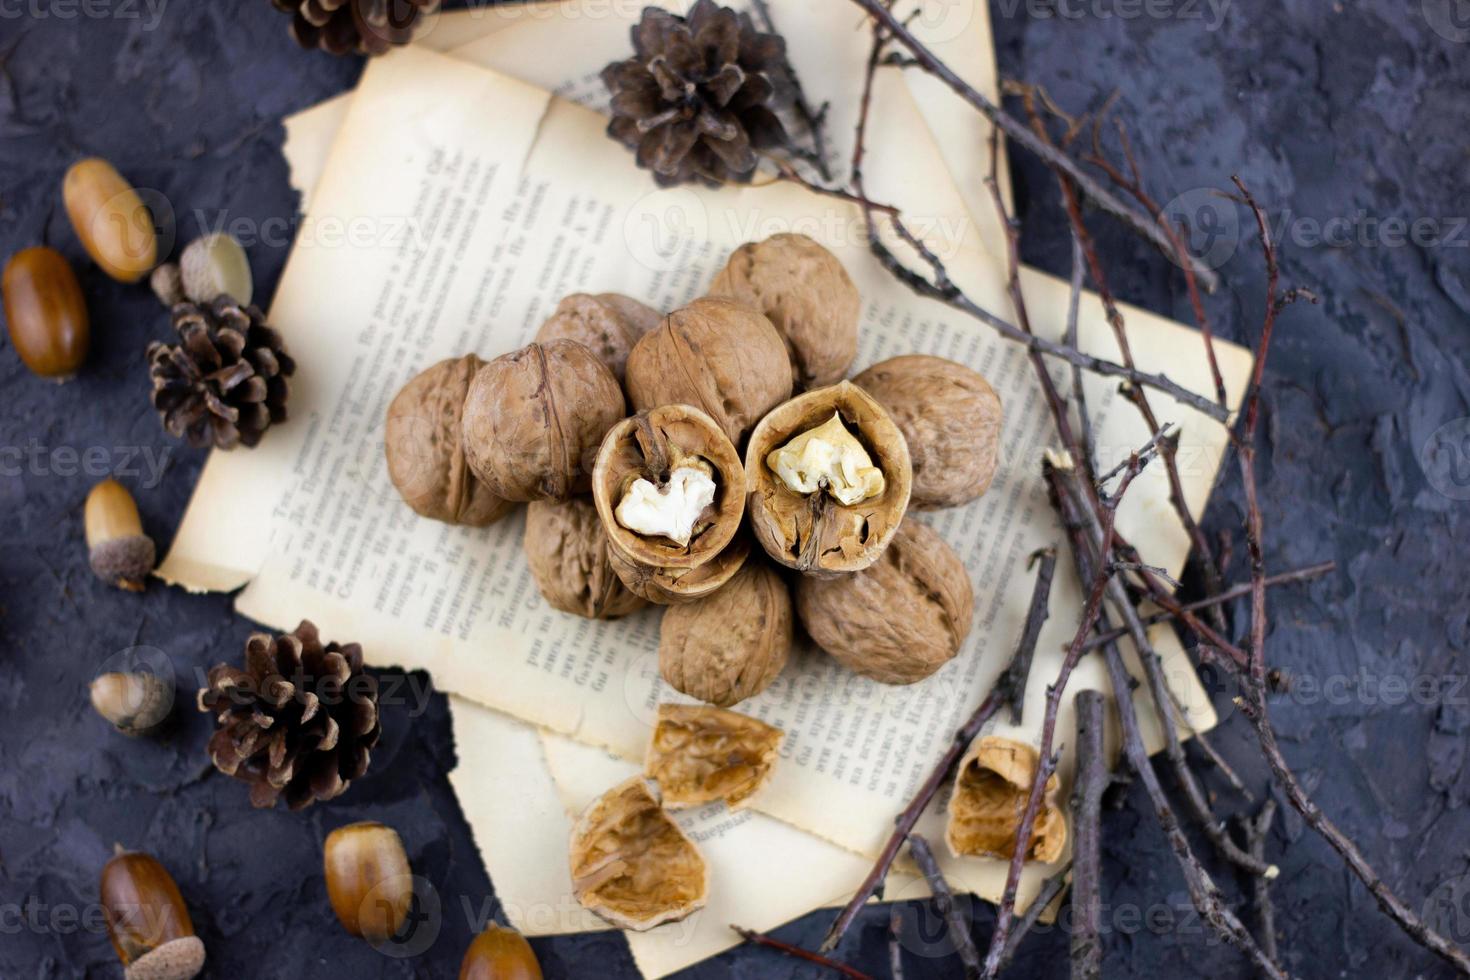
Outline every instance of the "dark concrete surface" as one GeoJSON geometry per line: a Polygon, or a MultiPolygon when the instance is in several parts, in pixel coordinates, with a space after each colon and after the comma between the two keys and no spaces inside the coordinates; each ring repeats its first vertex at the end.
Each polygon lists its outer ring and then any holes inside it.
{"type": "MultiPolygon", "coordinates": [[[[158,854],[179,880],[218,978],[452,977],[482,902],[493,891],[446,778],[455,761],[446,701],[435,694],[422,717],[390,708],[372,773],[340,800],[299,815],[249,810],[242,785],[206,772],[207,719],[187,709],[163,739],[133,742],[111,732],[86,704],[87,680],[120,651],[140,645],[164,651],[189,702],[199,669],[237,655],[250,628],[224,596],[195,597],[154,585],[142,599],[103,587],[86,569],[80,508],[97,466],[135,487],[146,525],[165,548],[205,457],[167,440],[147,402],[143,347],[167,328],[148,290],[116,285],[85,261],[58,201],[61,173],[78,156],[98,153],[175,203],[181,239],[220,220],[290,220],[296,205],[279,152],[282,116],[352,85],[361,65],[295,49],[269,3],[0,0],[0,254],[49,241],[77,263],[95,324],[92,356],[80,379],[59,388],[29,376],[6,341],[0,353],[0,978],[73,978],[121,975],[92,909],[99,869],[116,841],[158,854]],[[417,958],[387,957],[344,935],[331,916],[320,873],[320,842],[332,827],[370,817],[395,825],[448,911],[436,940],[417,958]]],[[[1271,659],[1297,680],[1274,710],[1287,754],[1322,803],[1397,890],[1461,942],[1470,940],[1470,782],[1462,771],[1470,714],[1466,675],[1470,466],[1470,269],[1464,186],[1470,159],[1470,19],[1461,0],[1231,0],[1227,3],[994,0],[1003,73],[1043,84],[1069,108],[1094,107],[1115,88],[1149,187],[1162,199],[1181,192],[1191,214],[1246,220],[1201,192],[1241,173],[1277,221],[1286,283],[1313,287],[1323,304],[1285,313],[1268,375],[1261,466],[1272,570],[1336,558],[1335,576],[1275,593],[1271,659]]],[[[1270,837],[1282,948],[1289,968],[1305,977],[1445,975],[1445,968],[1404,938],[1301,820],[1288,816],[1270,837]]],[[[1214,942],[1191,913],[1180,876],[1137,790],[1105,820],[1106,965],[1110,975],[1246,977],[1243,959],[1214,942]]],[[[1101,217],[1093,221],[1121,296],[1188,320],[1181,280],[1170,264],[1101,217]]],[[[1027,159],[1014,158],[1027,261],[1065,275],[1070,245],[1049,176],[1027,159]]],[[[1209,307],[1222,336],[1249,342],[1260,326],[1264,269],[1251,235],[1241,234],[1209,307]]],[[[536,941],[547,976],[630,976],[634,966],[618,936],[536,941]]],[[[909,977],[959,976],[932,914],[910,906],[906,964],[909,977]]],[[[699,977],[820,976],[819,969],[743,948],[692,970],[699,977]]],[[[1259,795],[1267,782],[1248,730],[1217,681],[1224,723],[1214,739],[1259,795]]],[[[1233,581],[1244,577],[1241,494],[1228,476],[1206,516],[1209,533],[1234,536],[1233,581]]],[[[1027,941],[1013,975],[1058,976],[1066,970],[1066,934],[1054,928],[1027,941]]],[[[863,917],[842,953],[867,972],[887,975],[883,911],[863,917]]],[[[259,296],[268,298],[288,252],[284,241],[251,249],[259,296]]],[[[829,918],[817,913],[779,933],[812,945],[829,918]]],[[[976,936],[988,937],[992,910],[973,906],[976,936]]],[[[1224,812],[1246,808],[1214,774],[1224,812]]]]}

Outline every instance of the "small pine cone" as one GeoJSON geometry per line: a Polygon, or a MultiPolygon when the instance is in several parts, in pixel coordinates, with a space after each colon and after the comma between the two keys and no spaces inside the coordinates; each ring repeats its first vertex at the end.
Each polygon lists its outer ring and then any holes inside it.
{"type": "Polygon", "coordinates": [[[422,17],[437,10],[440,0],[271,0],[275,8],[293,15],[291,34],[302,48],[319,48],[335,55],[355,54],[379,55],[412,40],[422,17]]]}
{"type": "Polygon", "coordinates": [[[215,716],[218,727],[207,748],[218,770],[250,784],[251,805],[271,808],[282,795],[291,811],[334,798],[368,770],[371,751],[380,737],[377,680],[364,673],[361,645],[322,644],[316,626],[304,620],[294,632],[280,635],[254,634],[247,640],[244,670],[221,663],[208,672],[208,686],[198,692],[198,708],[215,716]]]}
{"type": "Polygon", "coordinates": [[[664,187],[695,180],[711,185],[747,181],[754,174],[758,160],[755,150],[790,146],[787,135],[774,110],[790,100],[794,90],[782,37],[757,31],[748,14],[738,14],[709,0],[698,0],[686,19],[654,7],[645,8],[639,23],[631,31],[636,56],[604,67],[601,77],[612,94],[610,136],[636,151],[637,165],[653,171],[656,182],[664,187]]]}
{"type": "Polygon", "coordinates": [[[280,334],[265,323],[264,315],[256,306],[242,306],[226,295],[207,304],[179,303],[170,312],[180,343],[153,342],[146,351],[153,385],[152,402],[169,433],[196,447],[214,446],[228,451],[238,445],[255,446],[269,427],[287,419],[288,377],[294,373],[296,364],[287,352],[280,334]]]}

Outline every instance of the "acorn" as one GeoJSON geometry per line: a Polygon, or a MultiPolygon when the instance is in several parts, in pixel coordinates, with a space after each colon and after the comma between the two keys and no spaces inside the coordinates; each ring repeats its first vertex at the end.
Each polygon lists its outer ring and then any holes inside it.
{"type": "Polygon", "coordinates": [[[399,835],[391,828],[376,822],[360,822],[337,828],[328,835],[324,848],[324,870],[329,899],[336,915],[346,931],[375,945],[388,941],[402,929],[413,900],[414,882],[408,859],[399,835]]]}
{"type": "Polygon", "coordinates": [[[542,974],[537,957],[529,943],[520,933],[492,922],[470,945],[463,960],[458,980],[541,980],[542,974]]]}
{"type": "Polygon", "coordinates": [[[96,157],[80,160],[69,168],[63,180],[63,201],[80,243],[104,272],[119,282],[134,283],[150,272],[156,264],[158,246],[153,218],[139,194],[108,161],[96,157]]]}
{"type": "Polygon", "coordinates": [[[5,315],[12,344],[24,364],[36,375],[58,381],[66,381],[79,370],[87,355],[90,337],[89,315],[77,277],[64,256],[49,247],[32,247],[16,253],[6,262],[2,286],[5,315]]]}
{"type": "Polygon", "coordinates": [[[171,713],[174,702],[174,687],[151,673],[123,672],[109,672],[99,675],[90,686],[90,699],[95,711],[122,733],[131,736],[147,735],[159,728],[171,713]]]}
{"type": "Polygon", "coordinates": [[[101,904],[112,944],[125,969],[124,980],[188,980],[202,972],[206,949],[195,934],[191,919],[175,881],[157,860],[144,853],[125,851],[119,844],[115,855],[103,868],[100,885],[101,904]]]}
{"type": "Polygon", "coordinates": [[[155,544],[143,531],[137,506],[131,494],[117,481],[109,478],[97,484],[88,495],[84,510],[85,532],[91,566],[96,575],[104,581],[129,591],[141,592],[155,562],[155,544]]]}
{"type": "Polygon", "coordinates": [[[239,242],[227,233],[220,232],[207,235],[195,240],[184,249],[179,262],[180,282],[183,293],[188,300],[198,304],[208,304],[221,295],[230,295],[240,306],[248,306],[253,296],[253,279],[247,256],[239,242]]]}

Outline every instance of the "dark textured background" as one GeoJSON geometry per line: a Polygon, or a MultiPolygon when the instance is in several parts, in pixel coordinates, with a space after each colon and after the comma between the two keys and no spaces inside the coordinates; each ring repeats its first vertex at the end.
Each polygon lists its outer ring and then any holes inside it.
{"type": "MultiPolygon", "coordinates": [[[[0,977],[116,977],[107,939],[67,918],[95,901],[97,874],[116,840],[158,854],[177,876],[210,953],[209,977],[452,977],[470,933],[459,899],[477,904],[492,889],[445,776],[455,762],[446,701],[436,695],[424,718],[391,709],[373,773],[340,800],[299,815],[249,811],[243,786],[204,772],[205,719],[188,710],[167,738],[134,743],[112,733],[86,706],[85,683],[112,654],[138,643],[166,651],[187,699],[198,668],[237,654],[251,625],[233,614],[228,597],[196,597],[154,585],[143,599],[101,586],[86,569],[80,512],[89,484],[70,452],[105,446],[111,465],[127,465],[127,448],[169,445],[147,403],[142,348],[167,327],[147,289],[119,287],[86,262],[58,204],[61,173],[78,156],[99,153],[176,204],[182,240],[221,216],[258,223],[295,214],[282,157],[280,117],[353,85],[361,65],[295,49],[267,2],[173,2],[150,31],[147,4],[6,1],[0,17],[0,254],[47,241],[75,260],[93,314],[94,348],[80,379],[58,388],[28,375],[7,343],[0,352],[0,516],[0,977]],[[320,874],[320,841],[335,825],[376,817],[402,831],[415,864],[451,908],[436,944],[415,960],[388,958],[345,936],[331,917],[320,874]]],[[[1470,414],[1470,283],[1463,189],[1470,129],[1470,19],[1449,19],[1459,1],[1232,0],[1219,22],[1204,4],[1070,2],[992,3],[1004,74],[1042,83],[1067,107],[1092,107],[1116,87],[1149,185],[1160,198],[1244,177],[1281,225],[1285,280],[1314,287],[1324,302],[1285,314],[1267,378],[1262,473],[1273,569],[1335,557],[1340,571],[1313,586],[1277,591],[1270,658],[1306,684],[1274,709],[1287,753],[1320,800],[1410,904],[1429,906],[1455,939],[1470,940],[1470,818],[1460,766],[1470,715],[1462,662],[1467,647],[1467,502],[1437,491],[1418,460],[1433,432],[1470,414]],[[1323,245],[1309,222],[1352,221],[1349,238],[1323,245]],[[1428,220],[1415,243],[1376,222],[1428,220]],[[1423,678],[1435,688],[1405,698],[1394,685],[1423,678]]],[[[1105,820],[1108,967],[1113,974],[1246,976],[1246,966],[1193,920],[1177,869],[1137,790],[1105,820]]],[[[1443,967],[1404,939],[1311,831],[1287,818],[1269,841],[1284,870],[1275,888],[1287,964],[1303,975],[1439,976],[1443,967]]],[[[1102,219],[1094,221],[1121,296],[1187,320],[1181,280],[1168,263],[1102,219]]],[[[1014,161],[1027,260],[1065,275],[1070,247],[1049,176],[1027,159],[1014,161]]],[[[1264,266],[1249,238],[1222,268],[1227,285],[1209,304],[1220,334],[1248,342],[1259,324],[1264,266]]],[[[138,491],[145,523],[166,548],[205,455],[172,445],[161,484],[138,491]]],[[[633,963],[617,936],[536,941],[547,975],[631,975],[633,963]]],[[[757,950],[736,950],[696,969],[698,977],[817,976],[817,970],[757,950]]],[[[1055,929],[1027,941],[1015,974],[1052,977],[1065,969],[1065,934],[1055,929]]],[[[1209,532],[1236,535],[1234,579],[1243,577],[1240,493],[1228,478],[1206,516],[1209,532]]],[[[853,933],[843,954],[873,973],[886,974],[880,912],[872,911],[853,933]]],[[[1214,738],[1259,792],[1265,781],[1247,727],[1235,717],[1214,738]]],[[[957,962],[918,937],[909,941],[909,976],[957,976],[957,962]]],[[[288,248],[253,248],[258,297],[268,298],[288,248]]],[[[818,913],[780,933],[813,944],[829,917],[818,913]]],[[[933,918],[911,908],[910,936],[935,933],[933,918]]],[[[982,943],[992,914],[974,910],[982,943]]],[[[1224,789],[1225,811],[1244,806],[1224,789]]]]}

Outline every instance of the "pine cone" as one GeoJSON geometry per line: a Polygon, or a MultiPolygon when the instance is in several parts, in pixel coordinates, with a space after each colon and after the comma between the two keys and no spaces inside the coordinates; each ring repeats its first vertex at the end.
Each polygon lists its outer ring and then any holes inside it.
{"type": "Polygon", "coordinates": [[[181,303],[172,308],[172,322],[180,337],[179,344],[151,343],[147,351],[153,385],[152,404],[159,413],[167,431],[197,447],[213,446],[227,450],[239,445],[254,447],[268,428],[287,419],[288,377],[295,372],[295,361],[287,354],[280,334],[266,324],[262,312],[255,306],[242,306],[226,295],[206,304],[181,303]]]}
{"type": "Polygon", "coordinates": [[[294,632],[277,636],[255,633],[247,640],[244,670],[221,663],[208,672],[208,686],[198,692],[198,709],[215,715],[218,727],[207,748],[218,770],[250,784],[251,805],[271,808],[282,795],[292,811],[338,796],[367,771],[372,750],[380,736],[377,680],[364,673],[361,645],[322,644],[316,626],[304,620],[294,632]]]}
{"type": "Polygon", "coordinates": [[[293,14],[291,32],[298,44],[305,48],[319,48],[335,55],[351,54],[379,55],[412,40],[421,17],[437,10],[440,0],[271,0],[276,9],[293,14]]]}
{"type": "Polygon", "coordinates": [[[613,96],[609,135],[636,151],[637,165],[651,170],[662,187],[695,180],[711,185],[748,180],[756,169],[758,149],[789,146],[789,139],[774,110],[788,101],[794,91],[782,37],[757,31],[748,14],[738,14],[709,0],[698,0],[686,19],[657,8],[645,8],[639,23],[631,31],[636,56],[604,67],[601,77],[613,96]]]}

